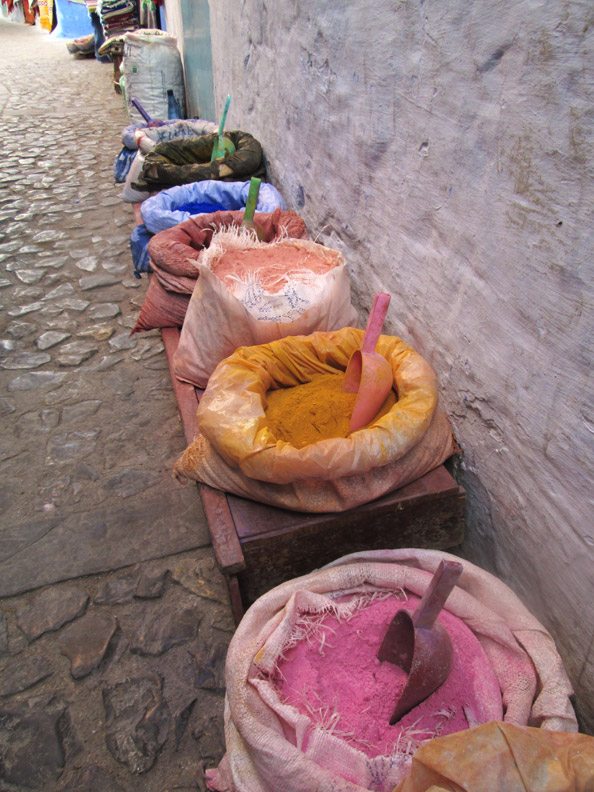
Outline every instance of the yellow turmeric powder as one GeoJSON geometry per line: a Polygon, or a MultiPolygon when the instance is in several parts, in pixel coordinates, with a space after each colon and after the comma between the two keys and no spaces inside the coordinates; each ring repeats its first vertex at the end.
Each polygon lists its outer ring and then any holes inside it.
{"type": "MultiPolygon", "coordinates": [[[[307,383],[289,388],[268,391],[266,395],[267,404],[265,411],[270,431],[278,440],[282,440],[299,449],[324,439],[343,437],[349,436],[349,425],[357,395],[343,391],[344,373],[318,375],[307,383]]],[[[396,402],[396,393],[391,389],[378,413],[371,423],[386,414],[396,402]]]]}

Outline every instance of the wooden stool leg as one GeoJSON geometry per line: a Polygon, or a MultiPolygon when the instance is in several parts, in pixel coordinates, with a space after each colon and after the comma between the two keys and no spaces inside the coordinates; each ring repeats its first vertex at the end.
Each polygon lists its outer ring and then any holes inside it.
{"type": "Polygon", "coordinates": [[[244,609],[240,592],[238,580],[236,575],[226,576],[231,602],[231,607],[236,627],[241,620],[244,613],[244,609]]]}

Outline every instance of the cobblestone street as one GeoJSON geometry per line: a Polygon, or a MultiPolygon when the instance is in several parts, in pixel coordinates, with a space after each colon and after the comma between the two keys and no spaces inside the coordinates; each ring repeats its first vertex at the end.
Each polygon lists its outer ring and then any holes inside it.
{"type": "Polygon", "coordinates": [[[113,166],[127,118],[121,97],[113,89],[113,66],[92,59],[77,60],[67,53],[65,41],[53,39],[37,28],[0,21],[0,323],[1,414],[0,565],[0,792],[19,790],[119,792],[205,789],[202,768],[214,767],[225,750],[222,723],[225,653],[233,628],[225,584],[216,567],[196,487],[179,485],[172,477],[172,464],[186,446],[158,330],[131,336],[148,280],[134,278],[128,239],[134,223],[132,207],[121,200],[121,185],[114,185],[113,166]]]}

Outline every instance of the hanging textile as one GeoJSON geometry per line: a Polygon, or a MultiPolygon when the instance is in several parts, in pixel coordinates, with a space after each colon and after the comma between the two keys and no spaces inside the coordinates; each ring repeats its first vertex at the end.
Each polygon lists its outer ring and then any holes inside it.
{"type": "Polygon", "coordinates": [[[140,27],[150,29],[160,29],[160,19],[157,4],[152,0],[139,0],[139,15],[140,27]]]}
{"type": "Polygon", "coordinates": [[[28,24],[33,25],[35,24],[35,12],[36,4],[33,0],[30,4],[29,0],[22,0],[23,4],[23,10],[25,18],[25,22],[28,24]]]}
{"type": "Polygon", "coordinates": [[[40,17],[40,24],[43,29],[51,32],[54,26],[54,0],[38,0],[38,5],[40,17]]]}

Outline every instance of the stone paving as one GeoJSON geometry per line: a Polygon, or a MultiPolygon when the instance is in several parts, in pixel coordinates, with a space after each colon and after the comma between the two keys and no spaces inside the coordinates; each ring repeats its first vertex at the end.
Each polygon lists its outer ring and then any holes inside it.
{"type": "Polygon", "coordinates": [[[196,488],[179,486],[171,476],[172,464],[185,445],[159,332],[130,336],[148,281],[134,279],[128,240],[134,223],[132,208],[120,200],[121,186],[113,183],[113,164],[127,120],[121,97],[112,90],[112,65],[68,56],[64,40],[55,40],[40,29],[0,21],[0,453],[0,792],[41,789],[47,792],[157,792],[205,789],[202,769],[216,765],[223,752],[224,658],[233,627],[226,589],[215,564],[196,488]]]}

